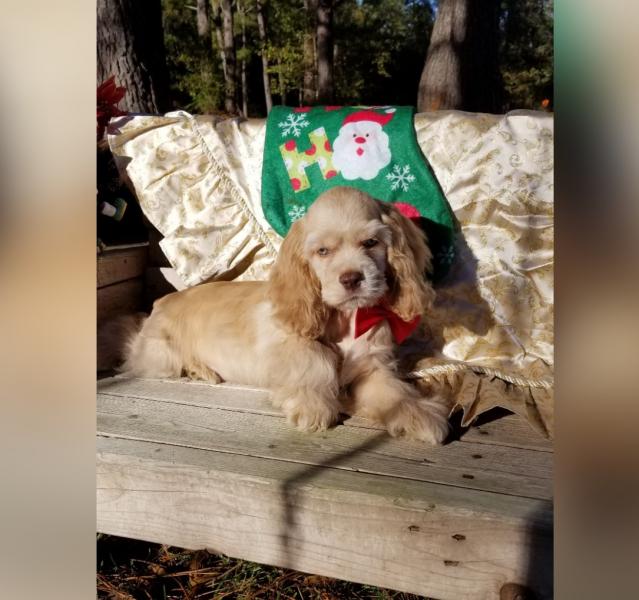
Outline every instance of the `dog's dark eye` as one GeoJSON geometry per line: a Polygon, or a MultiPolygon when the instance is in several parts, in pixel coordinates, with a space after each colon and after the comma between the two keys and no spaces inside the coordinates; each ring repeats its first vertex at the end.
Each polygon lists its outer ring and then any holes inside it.
{"type": "Polygon", "coordinates": [[[317,250],[317,254],[321,256],[325,256],[329,254],[329,249],[325,247],[322,247],[317,250]]]}
{"type": "Polygon", "coordinates": [[[352,137],[355,138],[357,134],[353,133],[352,137]]]}
{"type": "Polygon", "coordinates": [[[362,243],[362,247],[363,246],[366,248],[371,248],[377,245],[379,241],[373,238],[369,238],[371,239],[364,240],[362,243]]]}

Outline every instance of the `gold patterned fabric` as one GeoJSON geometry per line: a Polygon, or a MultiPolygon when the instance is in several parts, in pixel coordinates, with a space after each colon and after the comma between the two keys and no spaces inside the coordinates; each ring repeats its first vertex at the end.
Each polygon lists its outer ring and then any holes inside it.
{"type": "Polygon", "coordinates": [[[436,307],[427,324],[428,358],[419,361],[418,368],[424,378],[437,378],[465,413],[464,421],[469,421],[492,406],[499,405],[523,414],[543,434],[552,435],[553,423],[552,385],[553,339],[553,117],[545,112],[517,111],[502,116],[442,111],[417,115],[415,122],[418,142],[428,158],[461,226],[457,260],[453,271],[438,289],[436,307]]]}
{"type": "Polygon", "coordinates": [[[184,283],[189,287],[210,279],[265,279],[282,241],[263,216],[260,198],[260,184],[265,125],[265,120],[220,119],[213,116],[195,116],[179,111],[162,117],[154,116],[127,117],[111,120],[108,132],[109,144],[119,166],[125,169],[145,215],[164,237],[160,246],[184,283]]]}
{"type": "MultiPolygon", "coordinates": [[[[405,360],[423,386],[445,394],[464,412],[464,424],[496,405],[524,414],[540,433],[553,435],[552,378],[553,352],[553,117],[547,113],[519,110],[501,116],[451,111],[440,111],[415,115],[417,141],[429,161],[461,227],[456,262],[448,276],[439,284],[435,310],[427,316],[423,338],[405,351],[405,360]]],[[[134,187],[144,213],[164,237],[161,247],[187,287],[211,279],[266,279],[281,242],[264,217],[260,198],[262,156],[266,120],[221,119],[178,112],[161,117],[149,116],[124,117],[111,121],[108,138],[113,154],[134,187]]]]}

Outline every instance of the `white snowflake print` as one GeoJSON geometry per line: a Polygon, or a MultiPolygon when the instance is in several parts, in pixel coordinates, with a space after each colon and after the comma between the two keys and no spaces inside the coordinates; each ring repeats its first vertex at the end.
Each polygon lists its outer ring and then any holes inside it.
{"type": "Polygon", "coordinates": [[[299,137],[301,130],[310,124],[305,115],[301,113],[299,114],[290,113],[283,122],[278,123],[278,125],[282,130],[282,135],[283,137],[291,134],[296,137],[299,137]]]}
{"type": "Polygon", "coordinates": [[[408,192],[411,183],[415,180],[415,176],[410,173],[410,165],[406,165],[402,167],[395,165],[392,172],[386,175],[386,179],[391,182],[391,190],[396,190],[401,187],[404,192],[408,192]]]}
{"type": "Polygon", "coordinates": [[[436,253],[436,259],[440,264],[447,265],[451,265],[455,257],[455,250],[453,245],[450,245],[443,248],[443,249],[436,253]]]}
{"type": "Polygon", "coordinates": [[[294,205],[287,211],[292,223],[297,220],[304,216],[306,209],[304,206],[294,205]]]}

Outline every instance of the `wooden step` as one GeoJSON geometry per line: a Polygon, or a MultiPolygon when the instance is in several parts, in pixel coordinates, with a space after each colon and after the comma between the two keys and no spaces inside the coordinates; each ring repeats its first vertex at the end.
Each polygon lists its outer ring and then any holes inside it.
{"type": "Polygon", "coordinates": [[[517,416],[510,415],[466,432],[460,439],[438,448],[390,437],[383,430],[362,419],[350,419],[326,432],[306,435],[291,428],[280,413],[269,404],[266,391],[243,386],[178,381],[113,378],[98,381],[98,531],[193,549],[207,548],[236,557],[419,594],[443,600],[497,598],[505,583],[529,585],[540,598],[552,598],[552,447],[517,416]]]}

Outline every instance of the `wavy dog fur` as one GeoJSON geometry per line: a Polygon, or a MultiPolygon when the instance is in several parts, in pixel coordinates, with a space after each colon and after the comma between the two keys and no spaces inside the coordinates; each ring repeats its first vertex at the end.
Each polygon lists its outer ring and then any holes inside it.
{"type": "Polygon", "coordinates": [[[423,231],[391,205],[379,203],[382,211],[382,222],[386,223],[392,230],[393,241],[388,250],[388,260],[391,280],[390,303],[392,310],[405,320],[409,320],[428,311],[434,302],[435,292],[432,286],[427,283],[424,274],[432,271],[432,256],[423,231]]]}
{"type": "Polygon", "coordinates": [[[294,223],[283,243],[268,282],[215,282],[168,295],[156,302],[150,316],[129,341],[123,371],[133,376],[158,377],[190,377],[216,382],[223,380],[271,388],[273,401],[296,427],[308,431],[323,430],[336,422],[340,412],[364,416],[385,425],[392,435],[404,435],[434,444],[442,442],[447,433],[448,406],[440,399],[424,397],[415,387],[402,380],[397,373],[393,341],[389,325],[384,321],[359,337],[354,337],[355,309],[384,302],[405,321],[427,312],[436,294],[423,275],[430,268],[431,256],[423,232],[391,206],[351,188],[337,187],[320,196],[302,219],[294,223]]]}
{"type": "Polygon", "coordinates": [[[318,338],[322,335],[329,315],[329,307],[322,301],[320,281],[303,255],[303,244],[304,238],[303,221],[296,221],[291,227],[280,249],[279,256],[270,274],[269,296],[273,306],[273,316],[293,331],[305,337],[318,338]]]}

